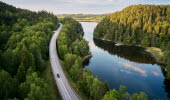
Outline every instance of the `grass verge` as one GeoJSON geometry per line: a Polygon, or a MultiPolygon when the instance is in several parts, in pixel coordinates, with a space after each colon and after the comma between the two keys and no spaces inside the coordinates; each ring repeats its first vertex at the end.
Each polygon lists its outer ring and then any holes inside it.
{"type": "Polygon", "coordinates": [[[44,72],[44,75],[43,76],[45,80],[49,85],[50,91],[52,94],[51,93],[52,96],[52,100],[62,100],[60,95],[59,91],[55,82],[55,79],[54,79],[50,64],[49,60],[48,62],[48,65],[44,72]]]}

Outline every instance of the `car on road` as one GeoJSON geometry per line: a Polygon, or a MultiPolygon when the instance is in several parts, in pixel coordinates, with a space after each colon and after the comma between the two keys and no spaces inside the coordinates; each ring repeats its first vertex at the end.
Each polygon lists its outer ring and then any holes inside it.
{"type": "Polygon", "coordinates": [[[57,72],[57,77],[60,78],[59,72],[58,74],[57,72]]]}

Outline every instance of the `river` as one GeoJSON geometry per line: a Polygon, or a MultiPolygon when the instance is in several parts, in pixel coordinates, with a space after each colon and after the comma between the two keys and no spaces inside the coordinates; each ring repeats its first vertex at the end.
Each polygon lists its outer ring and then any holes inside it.
{"type": "Polygon", "coordinates": [[[118,90],[119,86],[122,85],[126,86],[128,88],[125,90],[131,94],[137,92],[137,93],[142,92],[140,91],[145,92],[148,96],[149,100],[158,99],[165,100],[169,100],[168,96],[167,90],[164,88],[167,88],[167,85],[165,85],[165,78],[163,74],[163,70],[162,70],[160,65],[156,64],[155,60],[149,53],[145,52],[145,49],[140,47],[134,46],[115,46],[114,43],[110,42],[103,41],[95,39],[93,39],[93,33],[95,26],[96,28],[97,23],[87,22],[81,22],[84,32],[85,32],[84,37],[89,43],[90,48],[90,52],[91,52],[93,56],[89,59],[89,61],[86,66],[85,64],[85,69],[91,69],[93,73],[93,75],[98,77],[101,81],[108,81],[109,86],[110,90],[114,88],[118,90]]]}

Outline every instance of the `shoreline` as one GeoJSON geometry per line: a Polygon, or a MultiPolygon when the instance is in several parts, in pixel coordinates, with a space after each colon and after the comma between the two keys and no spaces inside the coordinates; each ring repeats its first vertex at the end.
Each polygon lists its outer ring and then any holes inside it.
{"type": "Polygon", "coordinates": [[[155,59],[156,63],[160,64],[161,65],[167,65],[161,60],[163,56],[163,52],[164,53],[160,48],[154,47],[146,47],[141,45],[127,44],[123,44],[122,42],[118,42],[105,39],[102,39],[94,37],[92,38],[97,39],[103,41],[110,42],[114,43],[115,46],[121,46],[125,45],[130,46],[135,46],[144,48],[147,53],[148,53],[155,59]]]}
{"type": "Polygon", "coordinates": [[[121,42],[113,41],[105,39],[102,39],[94,37],[93,38],[104,41],[108,42],[112,42],[113,43],[117,46],[122,46],[120,45],[129,46],[134,46],[146,48],[145,46],[141,45],[128,44],[125,44],[121,42]]]}
{"type": "Polygon", "coordinates": [[[154,58],[158,64],[165,65],[166,65],[162,60],[164,52],[161,52],[163,51],[159,48],[153,47],[144,47],[146,52],[150,53],[152,56],[153,58],[154,56],[154,58]]]}
{"type": "Polygon", "coordinates": [[[93,55],[91,53],[87,55],[82,58],[83,62],[91,58],[93,55]]]}

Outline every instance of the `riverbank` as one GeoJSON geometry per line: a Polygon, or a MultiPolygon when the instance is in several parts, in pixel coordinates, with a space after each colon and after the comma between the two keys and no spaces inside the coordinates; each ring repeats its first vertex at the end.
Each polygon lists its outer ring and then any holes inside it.
{"type": "Polygon", "coordinates": [[[83,61],[90,59],[92,56],[91,52],[90,54],[89,54],[82,58],[83,61]]]}
{"type": "Polygon", "coordinates": [[[115,43],[113,44],[116,46],[126,45],[131,46],[136,46],[140,47],[145,48],[145,51],[149,53],[156,61],[158,64],[164,64],[163,60],[162,62],[163,55],[164,57],[164,53],[160,48],[154,47],[146,47],[141,45],[127,44],[123,44],[122,42],[118,42],[105,39],[102,39],[94,37],[93,38],[104,41],[109,42],[115,43]]]}
{"type": "Polygon", "coordinates": [[[152,47],[144,47],[146,48],[146,52],[150,53],[156,60],[157,62],[163,64],[162,57],[163,59],[164,53],[160,48],[152,47]]]}

